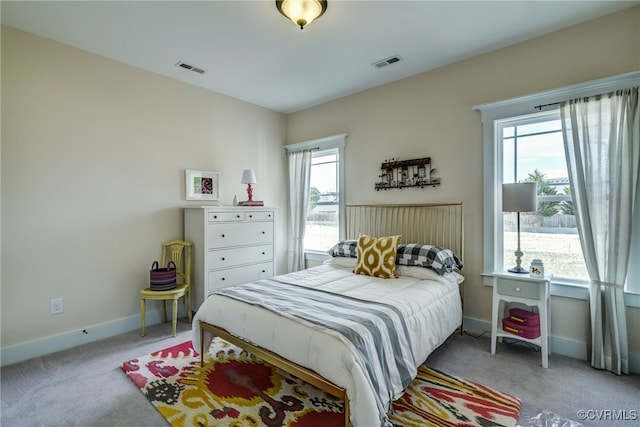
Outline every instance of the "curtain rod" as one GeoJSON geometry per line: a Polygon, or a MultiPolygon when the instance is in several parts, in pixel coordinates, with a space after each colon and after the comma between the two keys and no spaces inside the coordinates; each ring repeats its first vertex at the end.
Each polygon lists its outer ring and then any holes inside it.
{"type": "Polygon", "coordinates": [[[532,107],[535,109],[540,109],[538,110],[542,111],[542,108],[555,105],[559,105],[561,102],[555,102],[553,103],[543,104],[532,107]]]}
{"type": "MultiPolygon", "coordinates": [[[[630,88],[620,89],[615,90],[604,93],[579,97],[577,98],[582,98],[597,97],[605,95],[610,95],[617,92],[618,91],[629,90],[633,88],[631,86],[630,88]]],[[[556,105],[560,105],[563,102],[567,102],[565,101],[559,101],[561,102],[556,102],[544,104],[541,104],[533,107],[533,108],[542,111],[542,108],[556,105]]]]}
{"type": "Polygon", "coordinates": [[[288,152],[291,153],[295,152],[299,152],[307,150],[312,151],[316,151],[320,150],[320,147],[315,147],[306,149],[304,148],[299,149],[295,150],[290,150],[285,146],[286,147],[282,147],[288,152]]]}

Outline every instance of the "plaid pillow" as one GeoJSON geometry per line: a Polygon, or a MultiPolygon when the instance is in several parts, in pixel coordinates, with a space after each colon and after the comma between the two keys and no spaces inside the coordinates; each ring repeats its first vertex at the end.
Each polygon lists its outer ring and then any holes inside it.
{"type": "Polygon", "coordinates": [[[461,270],[463,266],[458,257],[450,250],[435,246],[418,244],[400,244],[397,251],[397,264],[411,266],[420,266],[432,269],[441,275],[452,272],[455,269],[461,270]]]}
{"type": "Polygon", "coordinates": [[[328,250],[328,254],[333,257],[357,258],[357,240],[342,240],[336,244],[328,250]]]}

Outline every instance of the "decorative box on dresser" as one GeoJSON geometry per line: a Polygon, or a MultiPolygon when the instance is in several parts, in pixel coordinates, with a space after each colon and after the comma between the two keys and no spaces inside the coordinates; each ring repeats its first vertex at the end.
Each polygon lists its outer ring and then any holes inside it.
{"type": "Polygon", "coordinates": [[[537,277],[531,277],[527,274],[520,274],[504,271],[486,274],[494,279],[492,313],[491,353],[495,355],[497,342],[507,338],[528,342],[540,347],[541,359],[543,368],[548,368],[548,356],[550,352],[549,340],[550,336],[550,286],[551,276],[537,277]],[[529,339],[504,330],[500,322],[505,313],[506,306],[510,303],[515,303],[533,308],[539,313],[540,337],[529,339]]]}
{"type": "Polygon", "coordinates": [[[194,208],[184,208],[184,230],[185,240],[193,242],[193,260],[191,293],[193,310],[197,310],[209,294],[215,290],[236,284],[272,277],[274,273],[274,239],[275,209],[267,207],[237,207],[206,206],[194,208]]]}

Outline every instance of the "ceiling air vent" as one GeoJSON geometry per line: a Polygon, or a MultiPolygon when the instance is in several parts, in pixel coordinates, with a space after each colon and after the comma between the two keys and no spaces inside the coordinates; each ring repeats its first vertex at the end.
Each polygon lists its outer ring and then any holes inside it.
{"type": "Polygon", "coordinates": [[[379,61],[374,62],[372,65],[377,68],[382,68],[387,66],[398,62],[402,60],[401,56],[396,55],[379,61]]]}
{"type": "Polygon", "coordinates": [[[193,66],[185,63],[181,61],[180,61],[175,64],[175,65],[182,68],[201,74],[205,73],[205,70],[193,66]]]}

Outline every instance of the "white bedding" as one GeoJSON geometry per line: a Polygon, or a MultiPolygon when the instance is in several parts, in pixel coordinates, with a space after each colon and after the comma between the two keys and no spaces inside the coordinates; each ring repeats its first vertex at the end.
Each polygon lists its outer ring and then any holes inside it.
{"type": "MultiPolygon", "coordinates": [[[[196,349],[200,349],[200,321],[220,327],[235,335],[275,352],[289,360],[313,370],[338,386],[345,388],[349,397],[351,413],[350,420],[354,427],[370,427],[380,425],[380,416],[373,391],[365,373],[357,363],[351,350],[337,337],[312,328],[305,322],[292,320],[278,315],[271,311],[230,298],[218,295],[210,295],[196,313],[193,324],[193,342],[196,349]]],[[[318,288],[365,300],[385,302],[401,309],[405,316],[410,331],[412,350],[417,363],[422,364],[429,354],[454,332],[461,322],[461,304],[458,285],[461,276],[454,273],[442,276],[422,267],[398,266],[399,279],[381,279],[352,273],[351,261],[336,258],[332,263],[280,276],[284,280],[305,286],[318,288]]],[[[211,336],[204,339],[210,342],[211,336]]]]}

